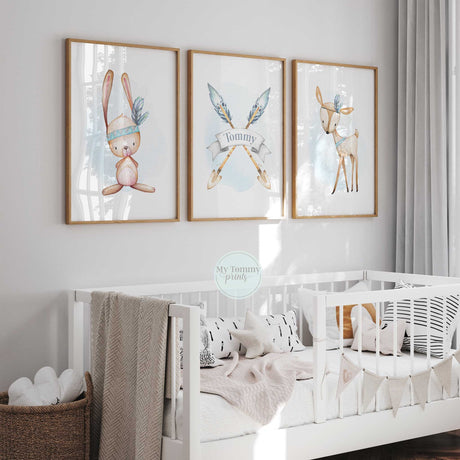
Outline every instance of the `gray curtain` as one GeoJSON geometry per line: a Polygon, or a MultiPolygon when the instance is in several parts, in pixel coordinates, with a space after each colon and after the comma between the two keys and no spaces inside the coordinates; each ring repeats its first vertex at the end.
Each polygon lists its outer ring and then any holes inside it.
{"type": "Polygon", "coordinates": [[[397,181],[397,216],[396,267],[397,271],[427,274],[448,275],[448,205],[447,140],[447,9],[446,0],[399,0],[398,98],[397,181]]]}

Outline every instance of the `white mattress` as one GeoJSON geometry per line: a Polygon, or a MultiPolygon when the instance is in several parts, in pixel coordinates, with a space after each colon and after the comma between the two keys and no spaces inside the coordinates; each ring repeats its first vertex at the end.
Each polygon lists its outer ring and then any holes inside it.
{"type": "MultiPolygon", "coordinates": [[[[263,427],[219,396],[200,392],[201,428],[201,442],[217,440],[255,433],[262,429],[283,428],[312,423],[314,419],[313,400],[313,379],[305,381],[297,381],[290,399],[282,410],[272,421],[268,426],[263,427]]],[[[325,380],[325,388],[327,392],[328,407],[327,414],[328,419],[338,418],[339,414],[339,406],[336,394],[338,375],[340,364],[340,350],[329,350],[327,354],[327,363],[329,372],[325,380]]],[[[406,376],[411,373],[410,356],[406,353],[397,358],[397,367],[395,373],[393,356],[379,356],[379,375],[406,376]]],[[[357,415],[357,401],[360,379],[356,378],[343,393],[343,416],[357,415]]],[[[181,391],[178,396],[175,415],[176,433],[178,440],[182,438],[183,396],[181,391]]],[[[379,391],[379,398],[380,410],[391,409],[386,380],[379,391]]],[[[361,366],[376,373],[376,357],[374,353],[363,352],[361,366]]],[[[166,401],[163,434],[171,437],[171,423],[173,415],[170,409],[170,401],[166,401]]],[[[440,383],[432,372],[430,400],[442,399],[442,391],[440,383]]],[[[427,359],[425,355],[415,353],[414,359],[414,373],[427,369],[427,359]]],[[[452,394],[457,394],[460,367],[454,359],[452,382],[452,394]]],[[[358,365],[358,352],[346,348],[345,353],[358,365]]],[[[400,406],[410,405],[410,391],[408,385],[400,406]]],[[[312,346],[299,353],[306,360],[312,360],[312,346]]],[[[375,402],[372,402],[367,411],[375,411],[375,402]]],[[[441,360],[431,358],[431,365],[435,364],[441,360]]]]}

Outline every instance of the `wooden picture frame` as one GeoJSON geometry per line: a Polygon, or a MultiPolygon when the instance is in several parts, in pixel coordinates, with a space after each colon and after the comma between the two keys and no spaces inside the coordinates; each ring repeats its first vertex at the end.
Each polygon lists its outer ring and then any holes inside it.
{"type": "Polygon", "coordinates": [[[175,222],[180,220],[180,191],[179,184],[180,162],[180,136],[179,115],[180,93],[180,50],[176,48],[76,39],[66,39],[66,224],[81,224],[147,222],[175,222]]]}
{"type": "Polygon", "coordinates": [[[292,218],[297,219],[349,217],[378,217],[378,68],[373,66],[345,64],[304,60],[292,60],[292,146],[293,150],[292,171],[292,218]]]}
{"type": "Polygon", "coordinates": [[[285,181],[286,62],[284,58],[228,53],[188,50],[188,220],[193,221],[279,219],[285,216],[285,181]],[[221,169],[227,165],[223,175],[221,169]]]}

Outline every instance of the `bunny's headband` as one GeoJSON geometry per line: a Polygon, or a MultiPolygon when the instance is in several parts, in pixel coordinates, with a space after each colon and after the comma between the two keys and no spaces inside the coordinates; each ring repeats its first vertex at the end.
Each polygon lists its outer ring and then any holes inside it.
{"type": "Polygon", "coordinates": [[[139,128],[137,125],[133,125],[121,129],[115,130],[109,133],[107,133],[107,141],[111,141],[116,138],[135,133],[139,133],[139,128]]]}

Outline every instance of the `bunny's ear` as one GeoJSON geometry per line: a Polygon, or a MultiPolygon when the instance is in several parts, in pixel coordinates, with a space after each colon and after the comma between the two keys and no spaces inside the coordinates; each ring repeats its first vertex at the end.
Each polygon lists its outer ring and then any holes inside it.
{"type": "Polygon", "coordinates": [[[130,84],[129,78],[127,74],[128,73],[123,73],[122,77],[121,78],[122,84],[127,98],[131,109],[132,111],[133,106],[133,102],[130,84]]]}
{"type": "Polygon", "coordinates": [[[102,101],[104,117],[106,128],[108,128],[108,120],[107,116],[108,110],[108,106],[109,98],[111,93],[113,82],[113,71],[109,69],[105,75],[102,87],[102,101]]]}

